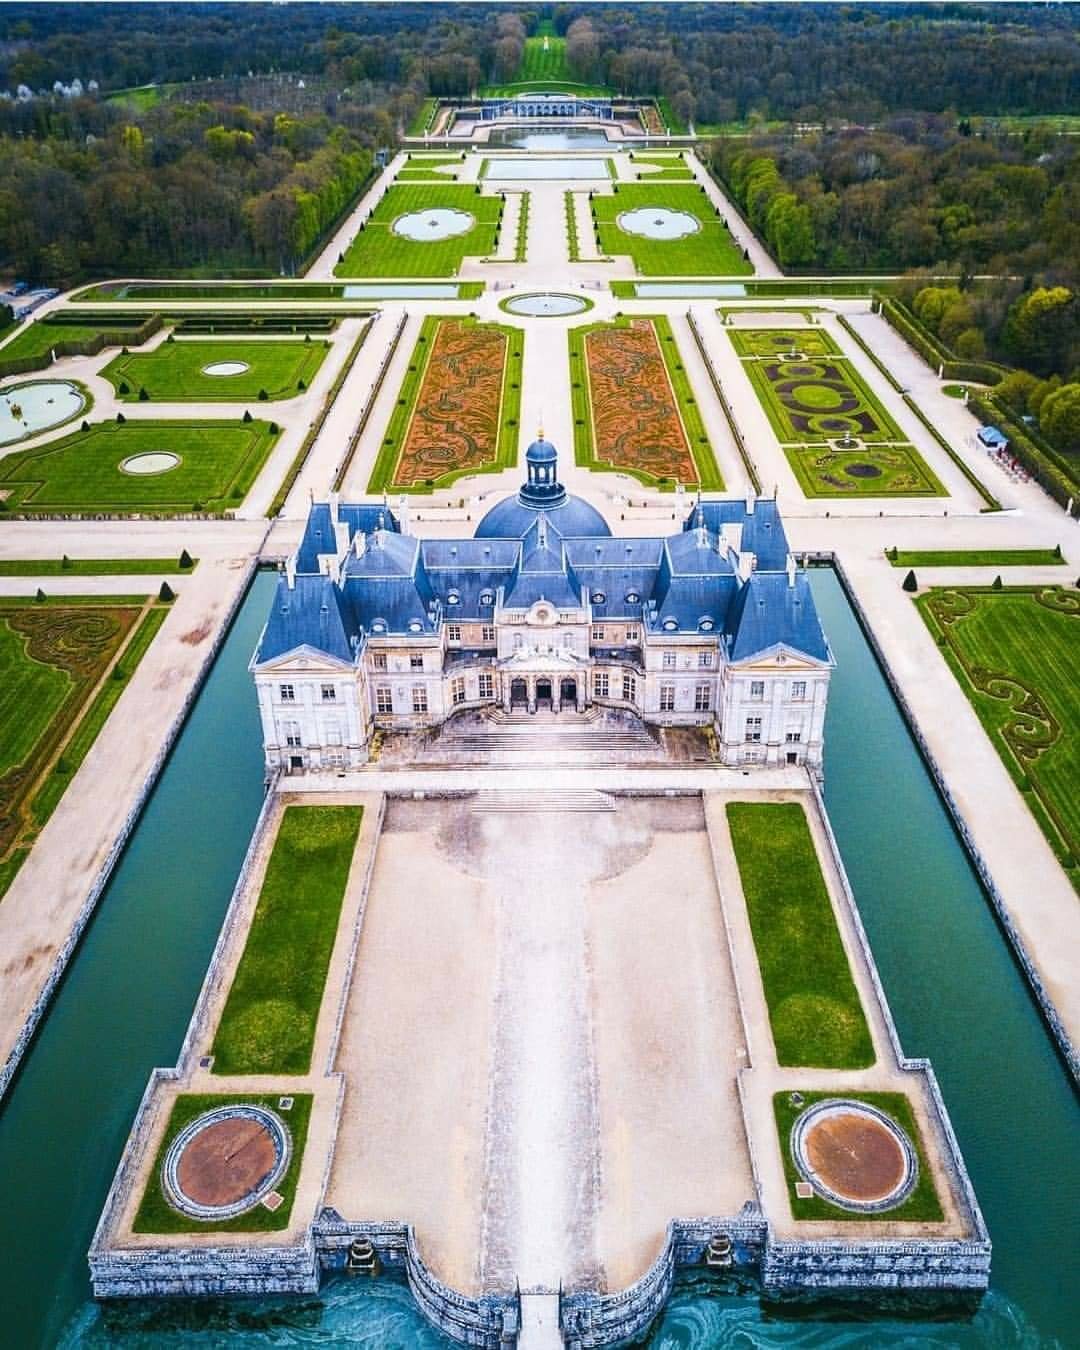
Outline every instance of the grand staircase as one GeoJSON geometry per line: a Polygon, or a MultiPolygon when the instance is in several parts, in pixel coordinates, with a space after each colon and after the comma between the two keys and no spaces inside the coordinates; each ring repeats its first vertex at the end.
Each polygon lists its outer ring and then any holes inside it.
{"type": "Polygon", "coordinates": [[[416,757],[420,761],[445,763],[517,766],[655,762],[665,758],[664,748],[639,720],[630,715],[593,708],[581,714],[574,711],[528,713],[495,709],[478,714],[471,713],[449,720],[416,757]]]}

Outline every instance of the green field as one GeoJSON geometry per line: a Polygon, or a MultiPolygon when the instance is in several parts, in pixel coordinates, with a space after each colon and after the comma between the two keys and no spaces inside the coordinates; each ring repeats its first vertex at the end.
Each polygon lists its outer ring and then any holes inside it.
{"type": "Polygon", "coordinates": [[[65,597],[38,604],[31,596],[0,599],[0,897],[6,892],[41,828],[45,824],[168,613],[166,605],[148,605],[145,597],[65,597]],[[96,688],[120,649],[124,650],[111,676],[96,688]]]}
{"type": "Polygon", "coordinates": [[[566,38],[557,36],[551,21],[540,21],[534,35],[526,39],[521,62],[511,81],[505,84],[483,86],[479,92],[482,97],[511,97],[518,93],[535,92],[569,93],[584,96],[605,96],[611,93],[609,86],[584,84],[573,80],[572,73],[566,63],[566,38]],[[549,49],[544,51],[545,38],[549,49]]]}
{"type": "Polygon", "coordinates": [[[446,277],[456,275],[466,257],[486,257],[495,250],[503,201],[499,196],[484,196],[477,186],[449,182],[445,185],[415,183],[390,187],[375,209],[370,219],[362,226],[334,271],[336,276],[360,278],[373,277],[446,277]],[[414,241],[393,232],[393,223],[406,214],[438,208],[466,211],[475,221],[466,232],[444,239],[414,241]]]}
{"type": "Polygon", "coordinates": [[[727,816],[769,1012],[777,1060],[780,1065],[829,1068],[863,1068],[874,1064],[874,1050],[861,1003],[848,963],[806,816],[799,802],[767,803],[732,802],[727,805],[727,816]]]}
{"type": "Polygon", "coordinates": [[[893,567],[911,568],[999,566],[997,567],[1025,566],[1064,565],[1065,561],[1058,549],[1026,549],[968,550],[935,550],[905,551],[887,552],[886,556],[893,567]]]}
{"type": "MultiPolygon", "coordinates": [[[[600,323],[569,329],[568,336],[570,354],[575,463],[596,471],[625,473],[650,486],[673,491],[676,486],[675,477],[657,475],[648,471],[643,457],[631,450],[618,459],[598,458],[590,382],[587,367],[585,340],[588,333],[603,329],[629,328],[632,320],[623,316],[612,323],[600,323]]],[[[723,491],[724,481],[706,432],[702,418],[667,317],[659,316],[634,316],[635,320],[646,319],[652,323],[696,471],[698,485],[705,490],[723,491]]]]}
{"type": "Polygon", "coordinates": [[[947,495],[944,488],[915,449],[909,445],[863,445],[853,450],[836,450],[827,444],[814,445],[783,445],[783,450],[804,494],[809,497],[935,497],[947,495]]]}
{"type": "Polygon", "coordinates": [[[423,136],[434,118],[438,104],[438,100],[432,96],[421,101],[405,133],[410,136],[423,136]]]}
{"type": "Polygon", "coordinates": [[[329,342],[280,339],[199,341],[183,340],[162,343],[151,352],[123,354],[111,361],[100,373],[112,383],[123,401],[140,401],[144,389],[150,401],[261,401],[293,398],[312,382],[330,348],[329,342]],[[204,373],[204,367],[217,362],[245,363],[249,369],[235,375],[217,376],[204,373]]]}
{"type": "Polygon", "coordinates": [[[281,1108],[279,1093],[246,1095],[184,1094],[177,1095],[154,1165],[148,1172],[145,1190],[133,1223],[134,1232],[142,1233],[262,1232],[279,1231],[288,1227],[303,1160],[313,1101],[311,1093],[293,1094],[293,1105],[287,1112],[281,1108]],[[234,1103],[267,1107],[286,1124],[292,1138],[292,1153],[289,1166],[275,1188],[284,1201],[274,1212],[261,1204],[231,1219],[216,1221],[194,1219],[175,1210],[165,1197],[160,1180],[165,1157],[174,1139],[190,1121],[213,1109],[234,1103]]]}
{"type": "Polygon", "coordinates": [[[178,558],[153,558],[135,559],[115,558],[91,559],[75,558],[0,560],[0,576],[39,577],[62,576],[135,575],[187,574],[198,564],[198,558],[193,558],[191,567],[182,567],[178,558]]]}
{"type": "Polygon", "coordinates": [[[1080,595],[1076,590],[1053,587],[935,588],[917,598],[918,608],[975,712],[1075,886],[1080,891],[1080,595]]]}
{"type": "Polygon", "coordinates": [[[499,407],[499,422],[496,455],[486,463],[466,468],[453,467],[421,483],[412,484],[394,481],[424,380],[440,324],[447,320],[465,329],[478,326],[475,318],[428,315],[424,319],[397,400],[367,486],[369,495],[390,490],[397,492],[428,492],[451,485],[460,478],[479,473],[498,472],[516,464],[520,432],[521,373],[525,338],[522,329],[486,324],[480,326],[505,332],[508,342],[499,407]]]}
{"type": "Polygon", "coordinates": [[[887,1220],[901,1222],[941,1222],[944,1216],[927,1160],[921,1136],[908,1099],[903,1093],[854,1091],[844,1088],[829,1092],[802,1090],[802,1104],[792,1105],[790,1090],[773,1094],[773,1106],[792,1215],[797,1220],[818,1220],[860,1222],[887,1220]],[[821,1100],[837,1098],[865,1102],[886,1114],[905,1132],[915,1149],[918,1160],[918,1180],[906,1200],[895,1208],[879,1213],[862,1213],[838,1207],[817,1195],[804,1199],[795,1195],[795,1184],[802,1179],[792,1156],[790,1143],[791,1131],[798,1117],[810,1106],[821,1100]]]}
{"type": "Polygon", "coordinates": [[[247,423],[236,421],[151,421],[94,423],[59,440],[0,458],[0,492],[7,491],[6,509],[22,513],[93,513],[98,512],[174,514],[196,511],[218,514],[239,505],[253,484],[279,434],[272,424],[257,420],[247,423]],[[180,456],[180,464],[165,473],[138,475],[122,471],[120,464],[135,455],[165,451],[180,456]]]}
{"type": "Polygon", "coordinates": [[[283,814],[248,935],[211,1048],[214,1074],[303,1074],[309,1072],[319,1009],[363,811],[361,806],[287,806],[283,814]]]}
{"type": "MultiPolygon", "coordinates": [[[[110,334],[110,327],[98,324],[53,323],[44,320],[29,323],[8,343],[0,349],[0,362],[11,359],[45,356],[60,342],[83,341],[92,339],[103,333],[108,338],[110,334]]],[[[141,319],[133,320],[129,326],[134,328],[141,319]]],[[[120,339],[113,345],[121,345],[120,339]]]]}
{"type": "Polygon", "coordinates": [[[671,180],[692,181],[693,175],[689,167],[680,154],[642,154],[630,152],[630,160],[636,172],[639,181],[646,182],[671,180]],[[643,173],[642,166],[648,166],[643,173]]]}
{"type": "Polygon", "coordinates": [[[753,273],[752,264],[746,260],[703,189],[697,184],[662,182],[653,183],[618,183],[612,195],[595,195],[592,200],[593,216],[598,227],[601,251],[610,255],[630,255],[639,274],[650,276],[743,276],[753,273]],[[693,233],[678,239],[660,240],[626,232],[618,225],[618,217],[626,212],[651,207],[690,213],[701,226],[693,233]]]}

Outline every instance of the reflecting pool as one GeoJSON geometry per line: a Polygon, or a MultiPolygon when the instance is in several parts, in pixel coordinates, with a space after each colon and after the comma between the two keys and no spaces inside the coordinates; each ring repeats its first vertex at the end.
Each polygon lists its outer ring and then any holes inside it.
{"type": "Polygon", "coordinates": [[[599,158],[522,158],[491,159],[484,162],[481,177],[486,181],[556,180],[609,180],[610,173],[606,160],[599,158]]]}
{"type": "Polygon", "coordinates": [[[49,429],[77,416],[87,405],[87,398],[76,385],[68,381],[42,380],[9,385],[0,390],[0,445],[11,443],[49,429]]]}
{"type": "Polygon", "coordinates": [[[501,307],[507,312],[515,314],[536,317],[566,316],[583,312],[591,307],[590,302],[581,297],[567,294],[533,294],[514,297],[501,303],[501,307]]]}
{"type": "Polygon", "coordinates": [[[621,148],[609,141],[605,133],[584,128],[568,128],[561,130],[530,130],[520,127],[500,127],[493,129],[485,144],[506,146],[539,152],[584,149],[603,149],[616,150],[621,148]]]}
{"type": "Polygon", "coordinates": [[[469,213],[451,208],[431,208],[404,214],[396,219],[391,226],[392,232],[414,241],[426,242],[439,240],[463,234],[472,229],[476,219],[469,213]]]}
{"type": "Polygon", "coordinates": [[[624,232],[659,240],[671,240],[685,237],[700,230],[701,226],[697,217],[688,212],[658,207],[642,207],[617,215],[617,223],[624,232]]]}

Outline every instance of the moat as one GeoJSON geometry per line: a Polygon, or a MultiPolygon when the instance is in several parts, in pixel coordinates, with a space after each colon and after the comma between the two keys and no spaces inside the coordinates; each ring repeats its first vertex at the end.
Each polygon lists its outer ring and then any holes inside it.
{"type": "MultiPolygon", "coordinates": [[[[441,1344],[398,1284],[343,1280],[330,1283],[318,1297],[255,1305],[177,1303],[103,1311],[88,1302],[84,1252],[150,1066],[172,1063],[260,804],[257,718],[244,666],[265,612],[269,577],[256,582],[0,1118],[0,1162],[7,1180],[5,1244],[24,1258],[1,1277],[13,1344],[174,1342],[211,1325],[242,1341],[318,1332],[324,1342],[441,1344]],[[250,726],[250,735],[222,738],[222,726],[250,726]],[[56,1157],[78,1155],[80,1168],[57,1169],[56,1157]]],[[[827,729],[826,800],[906,1051],[931,1055],[995,1244],[993,1287],[970,1325],[872,1322],[875,1344],[916,1334],[940,1344],[1018,1344],[1036,1332],[1047,1345],[1068,1335],[1069,1298],[1050,1277],[1057,1253],[1075,1245],[1076,1177],[1069,1146],[1076,1104],[1046,1033],[846,602],[831,573],[814,575],[815,593],[840,665],[827,729]],[[1040,1148],[1033,1151],[1025,1133],[1032,1118],[1040,1122],[1040,1148]],[[1024,1168],[1001,1167],[1007,1156],[1024,1157],[1024,1168]]],[[[730,1297],[682,1285],[655,1330],[654,1344],[708,1345],[759,1322],[764,1314],[754,1296],[730,1297]]],[[[778,1344],[821,1337],[813,1317],[777,1328],[778,1344]]],[[[836,1343],[866,1339],[868,1326],[836,1327],[836,1343]]]]}

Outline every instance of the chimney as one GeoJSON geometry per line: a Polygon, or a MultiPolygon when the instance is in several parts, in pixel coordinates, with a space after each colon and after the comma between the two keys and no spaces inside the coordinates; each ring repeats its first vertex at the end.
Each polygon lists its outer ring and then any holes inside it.
{"type": "Polygon", "coordinates": [[[747,490],[745,502],[746,515],[753,515],[755,510],[756,502],[756,494],[752,488],[747,490]]]}
{"type": "Polygon", "coordinates": [[[353,546],[356,558],[363,557],[366,551],[366,534],[358,529],[353,538],[353,546]]]}
{"type": "Polygon", "coordinates": [[[796,577],[796,561],[793,554],[788,553],[786,563],[787,582],[789,588],[794,588],[796,577]]]}
{"type": "Polygon", "coordinates": [[[296,555],[291,555],[286,559],[285,566],[285,570],[287,586],[290,590],[295,589],[296,567],[296,555]]]}
{"type": "Polygon", "coordinates": [[[339,514],[340,494],[335,490],[328,493],[328,502],[330,518],[332,524],[336,531],[339,522],[339,514]]]}
{"type": "Polygon", "coordinates": [[[740,580],[747,581],[754,570],[755,556],[752,552],[744,551],[738,554],[738,558],[737,569],[740,580]]]}

